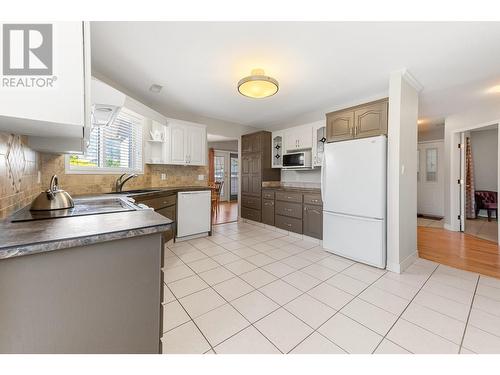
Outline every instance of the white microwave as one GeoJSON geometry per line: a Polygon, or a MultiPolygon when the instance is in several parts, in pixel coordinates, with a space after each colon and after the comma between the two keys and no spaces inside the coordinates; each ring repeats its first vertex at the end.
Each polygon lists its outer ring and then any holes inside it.
{"type": "Polygon", "coordinates": [[[312,169],[312,163],[311,159],[312,159],[311,151],[302,151],[300,152],[287,153],[283,155],[282,164],[282,169],[312,169]]]}

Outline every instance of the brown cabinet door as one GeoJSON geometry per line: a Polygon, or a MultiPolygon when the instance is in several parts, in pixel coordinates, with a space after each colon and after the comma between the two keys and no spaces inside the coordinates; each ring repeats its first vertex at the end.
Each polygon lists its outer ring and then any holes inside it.
{"type": "Polygon", "coordinates": [[[354,138],[353,137],[354,112],[351,110],[348,111],[338,112],[327,114],[327,125],[326,129],[327,133],[327,142],[333,142],[345,140],[354,138]]]}
{"type": "Polygon", "coordinates": [[[259,133],[255,134],[254,134],[251,139],[251,148],[252,152],[258,152],[262,151],[261,138],[261,134],[259,133]]]}
{"type": "Polygon", "coordinates": [[[323,223],[322,208],[317,206],[309,205],[303,205],[303,234],[318,239],[322,239],[323,223]]]}
{"type": "Polygon", "coordinates": [[[241,193],[251,193],[250,186],[250,176],[252,175],[246,174],[242,174],[241,179],[241,193]]]}
{"type": "Polygon", "coordinates": [[[257,175],[250,175],[250,194],[261,197],[262,182],[261,175],[259,174],[257,175]]]}
{"type": "Polygon", "coordinates": [[[283,216],[276,214],[275,217],[275,226],[281,229],[282,229],[296,233],[302,234],[302,220],[300,219],[283,216]]]}
{"type": "Polygon", "coordinates": [[[261,155],[259,154],[255,154],[251,156],[249,165],[250,167],[250,173],[255,174],[261,174],[261,155]]]}
{"type": "Polygon", "coordinates": [[[275,210],[276,214],[284,216],[293,217],[300,219],[302,218],[302,205],[299,203],[293,203],[280,201],[276,201],[276,205],[275,210]]]}
{"type": "Polygon", "coordinates": [[[242,207],[241,210],[241,217],[247,219],[259,222],[261,221],[261,211],[245,207],[242,207]]]}
{"type": "Polygon", "coordinates": [[[261,208],[261,202],[260,198],[252,196],[244,195],[242,195],[241,199],[241,203],[242,207],[245,207],[260,210],[261,208]]]}
{"type": "Polygon", "coordinates": [[[270,225],[274,225],[274,219],[275,213],[274,206],[275,202],[272,200],[264,199],[262,202],[262,215],[261,213],[262,219],[262,223],[270,225]]]}
{"type": "Polygon", "coordinates": [[[241,173],[243,174],[247,174],[250,173],[250,160],[251,160],[248,156],[244,155],[242,157],[241,173]]]}
{"type": "Polygon", "coordinates": [[[355,110],[354,113],[354,134],[355,138],[361,138],[375,136],[385,134],[387,133],[387,123],[388,101],[382,101],[373,103],[355,110]]]}
{"type": "Polygon", "coordinates": [[[243,136],[242,137],[242,152],[252,152],[252,135],[245,135],[243,136]]]}

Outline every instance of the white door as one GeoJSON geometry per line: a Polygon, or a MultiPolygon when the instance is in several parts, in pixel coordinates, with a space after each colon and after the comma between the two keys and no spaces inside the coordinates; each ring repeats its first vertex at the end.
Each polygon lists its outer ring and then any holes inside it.
{"type": "Polygon", "coordinates": [[[171,164],[185,164],[187,155],[186,148],[186,126],[173,124],[170,126],[171,130],[171,164]]]}
{"type": "Polygon", "coordinates": [[[215,151],[214,156],[214,167],[215,181],[219,182],[223,181],[223,185],[220,200],[223,201],[228,201],[230,198],[230,178],[231,174],[230,167],[230,152],[226,151],[215,151]]]}
{"type": "Polygon", "coordinates": [[[195,165],[205,165],[205,152],[206,148],[205,146],[206,140],[205,133],[205,129],[200,127],[196,127],[188,127],[188,153],[188,164],[195,165]]]}
{"type": "Polygon", "coordinates": [[[420,142],[418,145],[418,158],[417,181],[417,212],[422,215],[437,216],[441,217],[444,216],[444,162],[443,158],[444,154],[444,141],[435,141],[433,142],[420,142]]]}

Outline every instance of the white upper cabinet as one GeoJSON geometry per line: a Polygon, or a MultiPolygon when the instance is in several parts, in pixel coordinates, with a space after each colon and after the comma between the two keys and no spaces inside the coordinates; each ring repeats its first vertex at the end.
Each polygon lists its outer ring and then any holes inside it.
{"type": "MultiPolygon", "coordinates": [[[[158,163],[163,164],[193,165],[196,166],[206,165],[207,161],[207,137],[206,128],[204,125],[192,124],[173,120],[169,120],[167,127],[169,133],[170,151],[169,159],[158,163]]],[[[155,146],[149,145],[148,149],[155,146]]],[[[150,159],[147,163],[153,163],[150,159]]]]}
{"type": "Polygon", "coordinates": [[[272,159],[272,168],[282,168],[282,158],[284,151],[284,131],[276,131],[272,133],[271,151],[272,159]]]}
{"type": "Polygon", "coordinates": [[[83,151],[90,132],[90,43],[88,22],[57,22],[41,24],[0,24],[0,43],[7,40],[9,45],[0,47],[9,52],[9,58],[3,58],[7,65],[1,67],[2,81],[0,85],[0,131],[7,131],[30,136],[30,144],[43,151],[56,152],[83,151]],[[40,47],[30,50],[30,43],[40,47]],[[78,146],[79,149],[66,150],[78,146]],[[53,142],[56,137],[60,140],[53,142]],[[25,44],[26,39],[30,42],[25,44]]]}
{"type": "Polygon", "coordinates": [[[326,126],[325,121],[321,121],[312,125],[312,137],[313,141],[312,148],[312,159],[313,167],[318,167],[322,165],[322,162],[326,140],[326,126]]]}
{"type": "Polygon", "coordinates": [[[285,152],[292,152],[297,150],[310,149],[312,148],[312,138],[311,125],[303,125],[284,130],[285,148],[285,152]]]}
{"type": "Polygon", "coordinates": [[[170,160],[172,164],[186,164],[187,156],[186,148],[187,132],[187,128],[185,125],[177,124],[170,124],[169,126],[171,134],[171,156],[170,160]]]}
{"type": "Polygon", "coordinates": [[[205,165],[206,163],[207,144],[206,127],[190,126],[188,129],[187,140],[188,144],[187,151],[187,160],[188,164],[193,165],[205,165]]]}

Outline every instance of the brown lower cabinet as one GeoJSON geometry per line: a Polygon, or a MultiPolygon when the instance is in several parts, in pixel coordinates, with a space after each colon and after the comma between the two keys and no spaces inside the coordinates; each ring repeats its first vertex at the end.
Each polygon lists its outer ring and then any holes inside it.
{"type": "Polygon", "coordinates": [[[275,225],[275,201],[270,199],[264,199],[262,205],[262,223],[269,225],[275,225]]]}
{"type": "Polygon", "coordinates": [[[158,213],[174,221],[174,225],[168,230],[164,232],[163,237],[166,242],[170,240],[175,237],[176,231],[175,225],[176,217],[176,200],[177,196],[176,193],[173,194],[169,192],[159,197],[155,198],[145,198],[138,196],[134,198],[136,202],[144,204],[154,209],[158,213]]]}
{"type": "Polygon", "coordinates": [[[322,239],[322,230],[323,224],[322,207],[320,206],[308,205],[304,204],[303,209],[303,234],[315,238],[322,239]]]}
{"type": "MultiPolygon", "coordinates": [[[[309,236],[318,239],[322,239],[322,205],[321,196],[319,193],[308,190],[301,191],[296,189],[290,190],[266,188],[262,190],[262,202],[261,211],[257,213],[247,208],[242,207],[242,217],[249,218],[248,215],[254,215],[258,218],[258,213],[261,213],[261,222],[268,225],[272,225],[288,231],[309,236]]],[[[250,219],[256,221],[260,220],[250,219]]]]}

